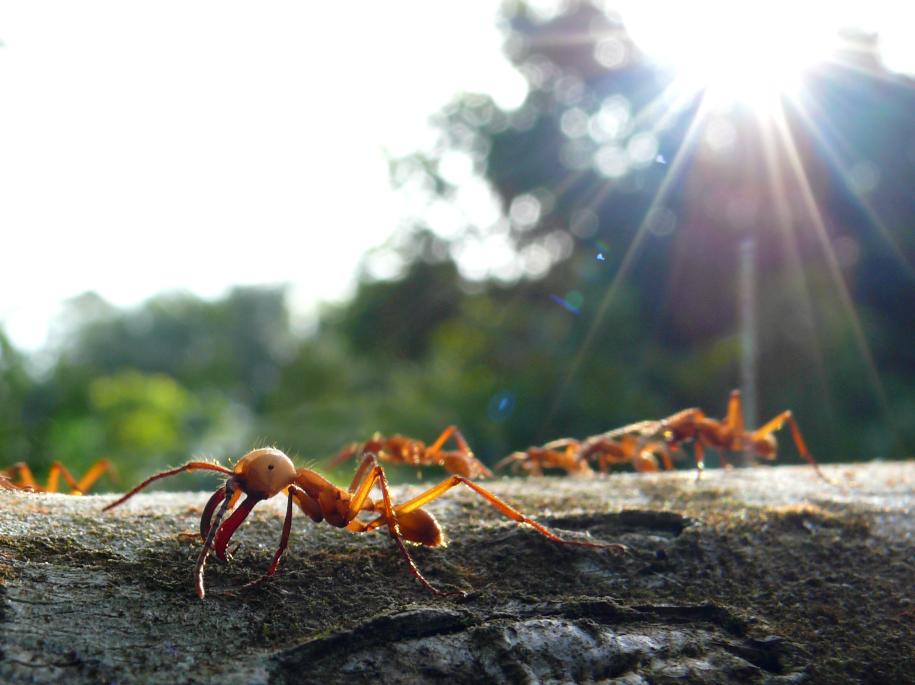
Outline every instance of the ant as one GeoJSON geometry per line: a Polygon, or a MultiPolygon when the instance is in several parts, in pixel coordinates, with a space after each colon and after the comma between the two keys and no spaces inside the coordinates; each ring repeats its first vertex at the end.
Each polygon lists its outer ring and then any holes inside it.
{"type": "Polygon", "coordinates": [[[643,422],[603,434],[587,438],[582,444],[580,450],[580,458],[587,462],[596,460],[599,470],[604,474],[614,465],[630,463],[637,472],[658,472],[663,464],[664,470],[672,470],[674,467],[669,449],[663,441],[652,440],[640,433],[635,427],[643,427],[643,422]]]}
{"type": "Polygon", "coordinates": [[[636,470],[642,472],[654,472],[660,470],[659,457],[665,469],[672,470],[673,466],[669,450],[664,442],[650,439],[651,432],[645,430],[658,422],[641,422],[579,441],[572,438],[564,438],[552,441],[540,447],[531,447],[526,450],[511,454],[496,465],[497,470],[508,465],[524,469],[529,475],[542,476],[544,468],[561,468],[571,475],[591,477],[594,472],[590,464],[594,461],[601,473],[606,473],[612,465],[631,463],[636,470]]]}
{"type": "Polygon", "coordinates": [[[118,506],[154,481],[187,471],[208,470],[228,476],[227,481],[214,492],[203,509],[200,522],[200,533],[204,543],[196,561],[194,583],[197,596],[204,599],[204,570],[211,549],[220,560],[226,561],[227,547],[234,533],[257,504],[282,492],[287,494],[287,506],[280,542],[270,566],[264,575],[243,587],[258,585],[274,575],[288,544],[294,503],[316,523],[323,521],[354,533],[368,533],[385,526],[407,563],[411,574],[429,591],[440,596],[463,596],[463,592],[443,592],[429,583],[419,570],[405,545],[405,541],[436,548],[444,543],[442,532],[435,518],[422,508],[454,487],[463,484],[481,496],[502,514],[520,524],[527,524],[542,535],[559,544],[626,551],[622,544],[596,543],[563,539],[542,525],[513,508],[491,492],[464,476],[453,475],[402,504],[393,503],[385,473],[374,454],[366,454],[359,466],[348,489],[339,488],[312,470],[297,467],[281,450],[267,447],[253,450],[244,455],[232,469],[213,463],[196,461],[153,475],[102,510],[107,511],[118,506]],[[380,487],[382,498],[379,503],[368,496],[376,484],[380,487]],[[368,523],[356,517],[363,511],[378,515],[368,523]],[[234,507],[243,493],[247,496],[224,522],[223,517],[234,507]]]}
{"type": "Polygon", "coordinates": [[[495,465],[496,471],[510,465],[515,470],[520,468],[529,475],[539,477],[544,476],[544,469],[561,469],[566,471],[569,475],[587,477],[593,476],[594,472],[586,460],[581,459],[580,454],[581,442],[571,438],[563,438],[552,441],[541,446],[533,446],[523,451],[517,451],[504,458],[495,465]]]}
{"type": "Polygon", "coordinates": [[[20,462],[0,470],[0,477],[4,482],[0,482],[0,487],[7,489],[13,489],[47,493],[54,493],[58,491],[59,480],[61,476],[70,488],[73,495],[81,495],[88,491],[101,476],[107,473],[110,478],[115,479],[115,467],[106,459],[102,459],[95,462],[86,472],[82,478],[77,481],[65,466],[58,461],[52,462],[45,487],[40,486],[34,477],[30,468],[26,463],[20,462]]]}
{"type": "Polygon", "coordinates": [[[698,480],[704,468],[704,449],[710,447],[719,451],[723,464],[727,465],[725,452],[746,452],[767,461],[773,461],[777,453],[777,440],[773,434],[787,423],[800,456],[811,465],[819,477],[827,482],[831,482],[821,471],[816,461],[809,451],[791,411],[786,409],[757,430],[745,430],[740,390],[731,390],[726,416],[722,421],[707,417],[700,408],[686,409],[658,422],[655,431],[663,437],[668,446],[675,449],[688,440],[693,440],[698,480]]]}
{"type": "Polygon", "coordinates": [[[356,455],[375,454],[380,461],[418,466],[439,465],[450,473],[473,479],[492,476],[492,472],[475,457],[466,440],[455,425],[446,428],[431,445],[427,446],[424,442],[398,434],[387,438],[376,432],[371,439],[363,443],[353,443],[339,452],[329,463],[330,468],[340,465],[356,455]],[[441,449],[450,437],[454,440],[457,449],[445,451],[441,449]]]}

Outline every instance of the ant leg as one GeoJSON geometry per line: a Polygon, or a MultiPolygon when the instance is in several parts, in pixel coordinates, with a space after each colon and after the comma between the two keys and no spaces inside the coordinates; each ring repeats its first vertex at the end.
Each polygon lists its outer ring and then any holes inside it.
{"type": "Polygon", "coordinates": [[[545,452],[544,448],[532,447],[527,450],[514,452],[495,465],[496,470],[501,469],[510,464],[512,472],[516,474],[522,470],[529,476],[534,477],[543,477],[542,462],[545,456],[545,452]]]}
{"type": "Polygon", "coordinates": [[[59,476],[63,476],[64,480],[71,489],[71,494],[80,495],[83,491],[75,479],[66,467],[60,461],[54,461],[50,467],[45,492],[56,493],[58,488],[59,476]]]}
{"type": "MultiPolygon", "coordinates": [[[[357,487],[363,480],[367,471],[378,462],[373,459],[373,455],[367,455],[362,461],[356,471],[348,489],[349,493],[355,493],[357,487]]],[[[368,493],[367,491],[363,497],[364,500],[368,493]]]]}
{"type": "Polygon", "coordinates": [[[452,473],[462,472],[472,477],[492,477],[492,472],[476,458],[467,441],[455,424],[447,427],[427,449],[427,454],[434,455],[440,459],[439,463],[452,473]],[[442,454],[441,449],[450,437],[454,439],[458,454],[442,454]]]}
{"type": "MultiPolygon", "coordinates": [[[[628,551],[624,545],[616,543],[596,543],[563,539],[542,525],[512,507],[485,488],[461,476],[452,476],[434,487],[403,504],[396,507],[394,514],[405,514],[417,510],[446,493],[450,489],[458,485],[463,484],[480,495],[492,506],[504,515],[520,524],[527,524],[533,528],[542,535],[553,541],[561,544],[597,548],[606,548],[621,551],[628,551]]],[[[374,529],[386,523],[382,517],[373,521],[367,525],[367,531],[374,529]]]]}
{"type": "Polygon", "coordinates": [[[794,442],[801,457],[811,465],[819,477],[829,483],[833,482],[822,473],[816,461],[808,449],[796,421],[793,417],[791,410],[786,410],[772,419],[762,427],[753,432],[752,436],[754,440],[762,438],[783,427],[784,423],[788,423],[794,442]]]}
{"type": "Polygon", "coordinates": [[[307,496],[302,490],[293,485],[290,485],[288,491],[287,509],[279,545],[274,555],[271,565],[266,573],[259,578],[244,585],[243,588],[249,588],[259,585],[274,575],[278,567],[279,563],[287,548],[290,534],[293,515],[293,501],[298,496],[307,496]]]}
{"type": "Polygon", "coordinates": [[[734,435],[739,435],[743,433],[745,429],[742,408],[742,400],[740,391],[735,389],[731,391],[725,423],[733,432],[734,435]]]}
{"type": "Polygon", "coordinates": [[[441,448],[450,437],[454,436],[456,444],[459,450],[470,452],[469,445],[460,433],[455,425],[451,425],[444,429],[438,437],[428,448],[428,453],[438,453],[441,448]]]}
{"type": "Polygon", "coordinates": [[[120,498],[114,502],[104,507],[101,511],[107,511],[119,505],[153,482],[157,480],[187,471],[202,470],[208,470],[217,472],[231,477],[235,474],[232,470],[217,464],[206,462],[188,462],[182,466],[155,474],[142,482],[120,498]]]}
{"type": "Polygon", "coordinates": [[[562,464],[563,463],[567,472],[573,475],[582,475],[593,476],[593,471],[590,466],[588,455],[585,454],[585,450],[583,445],[580,441],[570,438],[566,438],[553,441],[547,445],[551,448],[556,447],[564,447],[562,464]]]}
{"type": "Polygon", "coordinates": [[[484,464],[477,459],[465,438],[458,428],[453,425],[448,427],[428,450],[433,453],[439,450],[449,436],[453,438],[460,454],[460,464],[454,464],[453,460],[447,459],[443,465],[454,474],[457,468],[461,469],[467,477],[481,477],[490,478],[494,475],[484,464]]]}
{"type": "Polygon", "coordinates": [[[30,469],[26,463],[19,462],[7,468],[2,471],[6,479],[18,489],[30,489],[34,491],[41,491],[30,469]],[[18,485],[14,480],[18,478],[18,485]]]}
{"type": "Polygon", "coordinates": [[[106,459],[100,459],[92,465],[78,482],[76,486],[79,491],[84,493],[92,487],[92,486],[102,475],[107,474],[110,479],[115,480],[116,476],[116,471],[113,464],[106,459]]]}
{"type": "Polygon", "coordinates": [[[333,457],[329,460],[328,465],[329,468],[334,468],[344,463],[353,457],[356,453],[360,451],[360,443],[353,443],[342,449],[333,457]]]}
{"type": "Polygon", "coordinates": [[[644,447],[641,448],[643,452],[646,451],[653,455],[660,455],[662,461],[664,466],[665,470],[673,470],[674,467],[670,452],[665,443],[653,441],[644,444],[644,447]]]}
{"type": "MultiPolygon", "coordinates": [[[[384,471],[373,454],[368,454],[360,467],[360,471],[366,462],[373,464],[372,468],[350,502],[348,531],[357,532],[368,532],[384,524],[388,526],[389,534],[394,540],[407,563],[411,574],[428,590],[434,594],[441,596],[463,596],[462,592],[447,593],[435,587],[423,576],[405,545],[397,518],[397,510],[392,505],[387,481],[384,471]],[[365,524],[355,518],[372,488],[377,481],[382,492],[384,512],[375,522],[379,525],[365,524]]],[[[457,475],[451,478],[462,478],[457,475]]]]}
{"type": "Polygon", "coordinates": [[[705,467],[704,460],[704,448],[700,438],[697,437],[694,442],[694,450],[697,473],[696,474],[696,481],[700,480],[703,471],[705,467]]]}
{"type": "Polygon", "coordinates": [[[500,470],[508,466],[516,467],[518,463],[524,461],[526,457],[526,452],[519,451],[512,453],[495,464],[494,467],[496,470],[500,470]]]}
{"type": "Polygon", "coordinates": [[[647,449],[645,450],[641,450],[637,453],[633,455],[631,459],[633,467],[637,472],[647,472],[651,473],[659,471],[659,465],[657,459],[653,453],[647,449]]]}

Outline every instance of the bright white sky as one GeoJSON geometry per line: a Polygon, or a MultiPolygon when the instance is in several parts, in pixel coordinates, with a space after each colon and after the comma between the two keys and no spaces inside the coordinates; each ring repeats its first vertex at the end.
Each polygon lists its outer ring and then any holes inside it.
{"type": "Polygon", "coordinates": [[[321,3],[260,1],[52,2],[0,2],[0,232],[0,321],[19,347],[39,347],[63,299],[92,289],[117,305],[130,306],[164,290],[183,289],[215,297],[232,285],[289,282],[295,286],[297,300],[306,304],[345,296],[351,286],[355,268],[364,252],[387,239],[404,214],[403,201],[390,187],[385,152],[402,155],[422,147],[432,134],[427,119],[460,91],[488,92],[503,106],[517,107],[526,92],[524,82],[502,55],[502,36],[495,25],[497,3],[420,1],[321,3]]]}
{"type": "MultiPolygon", "coordinates": [[[[498,3],[492,0],[408,0],[335,2],[199,0],[97,1],[0,0],[0,322],[19,347],[40,347],[63,300],[91,289],[119,306],[132,306],[159,292],[184,288],[203,296],[218,296],[235,284],[291,283],[300,310],[348,294],[361,255],[387,238],[408,213],[407,200],[390,188],[386,154],[400,155],[424,148],[433,134],[427,119],[460,91],[486,92],[507,109],[522,103],[526,83],[502,55],[502,36],[495,23],[498,3]]],[[[909,16],[903,0],[837,1],[818,5],[881,34],[888,67],[915,73],[909,16]]],[[[657,32],[656,42],[671,43],[665,28],[683,24],[658,20],[672,6],[658,0],[641,16],[630,7],[632,28],[657,32]]],[[[480,185],[468,189],[477,224],[493,220],[492,202],[480,185]]],[[[706,15],[694,30],[677,32],[695,45],[695,32],[720,30],[706,15]]],[[[556,0],[534,0],[546,16],[556,0]]],[[[649,46],[652,36],[636,30],[634,36],[649,46]]],[[[432,216],[442,228],[453,216],[432,216]]]]}

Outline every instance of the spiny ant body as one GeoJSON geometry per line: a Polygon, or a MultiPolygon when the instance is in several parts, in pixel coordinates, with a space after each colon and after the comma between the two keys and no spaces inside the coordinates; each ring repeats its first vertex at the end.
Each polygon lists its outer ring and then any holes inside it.
{"type": "Polygon", "coordinates": [[[416,566],[404,541],[435,547],[442,545],[443,536],[437,520],[422,508],[457,485],[464,485],[483,497],[490,505],[517,523],[529,525],[542,535],[560,544],[594,548],[625,549],[622,545],[565,540],[515,509],[486,489],[464,476],[453,475],[404,503],[394,505],[384,471],[373,454],[366,455],[357,470],[348,489],[339,488],[313,470],[296,467],[284,453],[274,448],[261,448],[247,453],[230,469],[214,463],[196,461],[152,476],[106,507],[106,511],[118,506],[154,481],[186,471],[209,470],[228,476],[227,482],[215,491],[205,506],[200,520],[200,531],[204,544],[195,566],[195,590],[200,598],[205,597],[204,569],[211,550],[220,560],[226,560],[226,550],[234,533],[257,504],[282,492],[287,494],[287,506],[280,542],[269,568],[263,576],[249,585],[259,584],[274,574],[287,547],[290,534],[294,503],[316,523],[323,522],[356,533],[366,533],[385,527],[407,562],[410,572],[428,590],[439,595],[454,595],[463,593],[445,593],[430,584],[416,566]],[[368,496],[377,484],[383,497],[375,502],[368,496]],[[360,520],[358,516],[362,511],[377,515],[369,521],[360,520]],[[243,493],[246,499],[237,502],[243,493]]]}
{"type": "Polygon", "coordinates": [[[427,445],[422,441],[399,434],[387,437],[377,433],[369,440],[363,443],[353,443],[340,451],[330,462],[330,467],[336,467],[352,458],[374,453],[381,462],[410,465],[419,468],[433,465],[440,466],[450,473],[468,478],[475,479],[492,476],[491,471],[475,457],[466,440],[455,425],[446,428],[431,445],[427,445]],[[452,438],[457,448],[450,450],[443,450],[444,444],[452,438]]]}

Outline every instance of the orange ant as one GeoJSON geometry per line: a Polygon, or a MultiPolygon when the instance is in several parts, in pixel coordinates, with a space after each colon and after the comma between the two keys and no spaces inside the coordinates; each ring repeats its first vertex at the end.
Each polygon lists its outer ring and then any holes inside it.
{"type": "Polygon", "coordinates": [[[543,476],[545,469],[561,469],[566,471],[569,475],[589,477],[594,473],[587,461],[581,459],[580,454],[581,443],[575,439],[563,438],[545,444],[541,446],[533,446],[524,451],[518,451],[511,454],[497,463],[494,468],[498,470],[510,466],[516,470],[520,468],[529,475],[538,477],[543,476]]]}
{"type": "Polygon", "coordinates": [[[638,472],[660,470],[659,455],[665,469],[672,469],[673,465],[667,445],[657,440],[652,440],[642,434],[648,426],[657,424],[657,422],[640,422],[623,428],[587,438],[583,442],[569,437],[552,441],[540,447],[530,447],[525,451],[515,452],[498,463],[496,469],[510,465],[524,469],[529,475],[542,476],[544,468],[557,468],[565,470],[570,475],[591,476],[594,472],[590,464],[595,461],[599,471],[606,473],[612,465],[631,463],[638,472]]]}
{"type": "Polygon", "coordinates": [[[700,408],[686,409],[658,422],[655,431],[662,436],[669,447],[676,448],[686,441],[693,440],[698,480],[704,467],[704,449],[710,447],[719,451],[723,464],[727,465],[725,452],[747,452],[766,461],[774,460],[777,453],[777,441],[773,433],[788,424],[795,444],[801,457],[811,465],[819,477],[826,481],[831,482],[821,471],[817,463],[809,451],[791,411],[785,410],[758,429],[751,431],[745,429],[742,408],[742,399],[739,390],[731,390],[726,417],[723,421],[707,417],[700,408]]]}
{"type": "Polygon", "coordinates": [[[195,565],[195,590],[200,599],[204,597],[204,569],[210,550],[223,562],[232,536],[257,503],[283,492],[287,494],[287,506],[280,542],[266,574],[244,587],[257,585],[274,575],[287,546],[290,534],[294,503],[316,523],[323,521],[355,533],[367,533],[385,526],[408,564],[410,572],[428,591],[441,596],[462,595],[462,592],[444,592],[431,585],[420,572],[408,551],[404,541],[435,547],[443,545],[442,532],[435,518],[422,508],[454,487],[463,484],[481,496],[502,514],[520,524],[527,524],[544,536],[560,544],[625,551],[624,545],[567,540],[561,538],[542,525],[513,508],[495,495],[466,477],[455,474],[399,506],[393,503],[384,471],[374,454],[367,454],[358,468],[347,491],[337,487],[312,470],[296,467],[284,453],[274,448],[262,448],[247,452],[232,469],[217,464],[197,461],[151,476],[102,510],[107,511],[119,505],[156,480],[187,471],[210,470],[230,477],[209,499],[203,510],[200,523],[200,534],[205,542],[195,565]],[[376,484],[380,486],[382,502],[373,501],[368,496],[376,484]],[[362,511],[379,515],[368,523],[356,518],[362,511]],[[222,520],[243,493],[247,496],[226,520],[222,520]]]}
{"type": "Polygon", "coordinates": [[[492,472],[475,457],[466,440],[457,428],[453,425],[446,428],[432,444],[428,446],[422,441],[400,435],[395,435],[387,438],[376,432],[370,440],[363,443],[353,443],[339,452],[329,463],[330,468],[340,465],[356,455],[374,453],[382,462],[405,464],[418,467],[432,465],[441,466],[450,473],[473,479],[492,476],[492,472]],[[454,440],[457,449],[445,451],[441,449],[450,437],[454,440]]]}
{"type": "Polygon", "coordinates": [[[644,426],[640,423],[586,439],[580,449],[580,459],[587,462],[596,461],[600,471],[606,473],[611,466],[630,463],[637,472],[658,472],[663,464],[664,470],[672,470],[674,467],[669,449],[664,442],[650,439],[632,428],[644,426]]]}
{"type": "Polygon", "coordinates": [[[108,460],[102,459],[97,461],[89,468],[78,482],[63,464],[57,461],[52,462],[49,472],[46,485],[41,487],[34,477],[28,465],[23,462],[16,463],[0,471],[0,476],[5,482],[0,484],[5,489],[16,489],[37,492],[54,493],[58,491],[59,480],[61,476],[70,488],[73,495],[81,495],[88,491],[101,476],[107,473],[109,477],[113,479],[115,475],[115,469],[108,460]]]}

